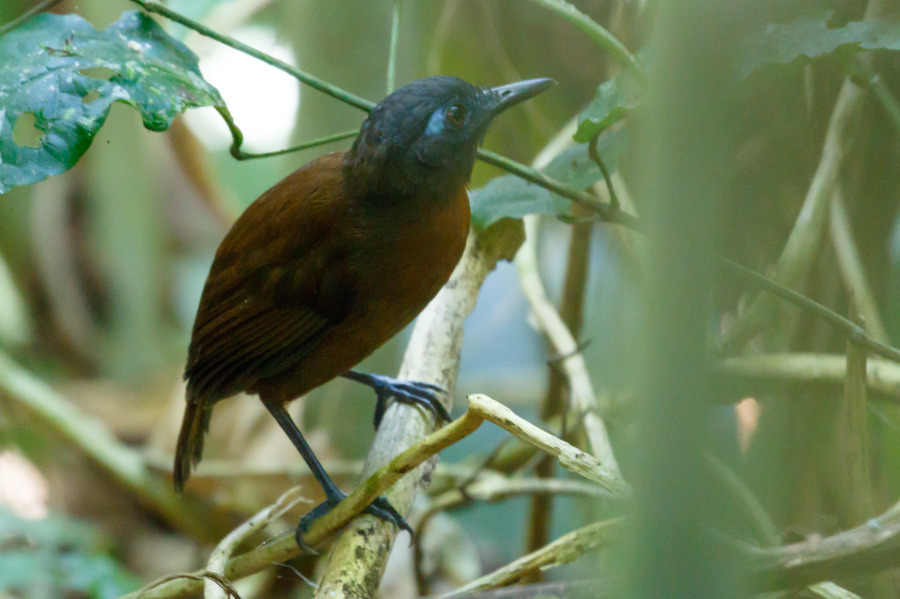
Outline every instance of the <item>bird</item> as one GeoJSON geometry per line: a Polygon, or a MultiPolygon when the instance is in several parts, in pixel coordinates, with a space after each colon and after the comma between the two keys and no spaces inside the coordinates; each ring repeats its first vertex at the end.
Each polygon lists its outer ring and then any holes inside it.
{"type": "MultiPolygon", "coordinates": [[[[349,151],[327,154],[299,168],[262,194],[240,215],[219,245],[204,286],[191,335],[185,372],[186,405],[176,448],[173,475],[174,487],[180,493],[201,455],[214,404],[239,393],[256,394],[302,456],[325,493],[326,500],[302,517],[295,532],[298,545],[313,521],[329,511],[346,496],[325,471],[285,407],[287,403],[340,376],[371,386],[376,391],[375,426],[379,425],[389,399],[424,406],[445,421],[451,418],[439,400],[441,387],[356,371],[352,368],[410,323],[448,280],[463,252],[471,221],[467,190],[478,149],[492,120],[503,111],[542,92],[557,83],[551,79],[533,79],[491,88],[479,87],[454,76],[433,76],[414,81],[392,92],[370,111],[349,151]]],[[[365,511],[412,533],[407,523],[386,498],[378,497],[365,511]]]]}

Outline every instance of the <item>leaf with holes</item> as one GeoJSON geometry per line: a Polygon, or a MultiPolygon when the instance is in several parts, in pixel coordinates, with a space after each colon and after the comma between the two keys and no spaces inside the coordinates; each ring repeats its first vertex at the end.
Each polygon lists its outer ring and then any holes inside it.
{"type": "MultiPolygon", "coordinates": [[[[513,175],[508,175],[493,179],[485,186],[472,192],[470,196],[473,223],[478,229],[483,229],[504,218],[521,218],[529,214],[553,214],[565,221],[572,220],[571,201],[513,175]]],[[[589,157],[586,143],[566,149],[543,170],[544,174],[570,187],[581,189],[588,188],[602,179],[602,173],[596,164],[589,157]]],[[[597,147],[599,155],[611,173],[615,171],[618,160],[627,145],[627,137],[624,130],[605,132],[599,137],[597,147]]]]}
{"type": "Polygon", "coordinates": [[[767,63],[786,64],[802,58],[809,60],[832,54],[840,49],[855,50],[900,50],[900,20],[883,18],[866,21],[849,22],[840,27],[830,28],[829,24],[835,12],[831,10],[826,10],[813,15],[799,17],[787,23],[769,23],[761,30],[744,40],[737,70],[738,79],[743,79],[767,63]]]}
{"type": "Polygon", "coordinates": [[[185,46],[171,37],[149,17],[137,11],[129,11],[103,31],[96,31],[87,21],[76,15],[41,14],[0,38],[0,194],[14,186],[34,183],[71,168],[88,148],[108,115],[112,103],[118,101],[134,107],[140,112],[145,128],[160,132],[170,126],[174,116],[192,107],[224,105],[219,92],[202,78],[197,65],[197,57],[185,46]]]}

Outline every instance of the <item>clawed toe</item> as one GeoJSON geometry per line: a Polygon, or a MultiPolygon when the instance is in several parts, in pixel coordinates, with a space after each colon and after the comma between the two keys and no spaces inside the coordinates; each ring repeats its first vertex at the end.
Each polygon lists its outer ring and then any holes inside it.
{"type": "Polygon", "coordinates": [[[397,526],[401,530],[405,530],[412,536],[413,530],[406,521],[385,497],[378,497],[363,512],[368,513],[383,521],[390,522],[397,526]]]}
{"type": "MultiPolygon", "coordinates": [[[[299,548],[307,553],[315,555],[318,553],[304,542],[303,538],[310,528],[313,522],[323,516],[337,506],[346,495],[342,493],[327,499],[302,517],[295,531],[295,539],[299,548]]],[[[362,511],[378,518],[383,521],[394,524],[400,529],[413,534],[413,530],[405,520],[385,497],[378,497],[367,507],[362,511]]]]}
{"type": "Polygon", "coordinates": [[[349,371],[344,376],[372,387],[376,393],[377,402],[374,417],[374,423],[376,430],[379,426],[387,407],[387,402],[390,397],[394,397],[399,402],[419,405],[429,410],[439,418],[447,422],[451,421],[451,416],[440,400],[440,395],[447,393],[442,387],[429,383],[413,381],[405,381],[382,375],[367,374],[349,371]]]}

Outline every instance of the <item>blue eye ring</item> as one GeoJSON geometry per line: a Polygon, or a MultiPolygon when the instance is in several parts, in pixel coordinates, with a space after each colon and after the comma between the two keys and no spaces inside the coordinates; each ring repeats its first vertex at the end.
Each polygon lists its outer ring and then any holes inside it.
{"type": "Polygon", "coordinates": [[[463,124],[467,116],[467,110],[461,103],[454,103],[446,108],[444,115],[448,122],[454,125],[459,126],[463,124]]]}

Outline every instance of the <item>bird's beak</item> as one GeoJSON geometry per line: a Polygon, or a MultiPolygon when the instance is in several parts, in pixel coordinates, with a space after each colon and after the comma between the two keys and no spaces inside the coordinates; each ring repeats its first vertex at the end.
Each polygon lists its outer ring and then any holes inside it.
{"type": "Polygon", "coordinates": [[[539,94],[557,84],[555,80],[547,78],[539,78],[509,84],[488,89],[493,106],[489,109],[491,118],[511,107],[531,98],[539,94]]]}

